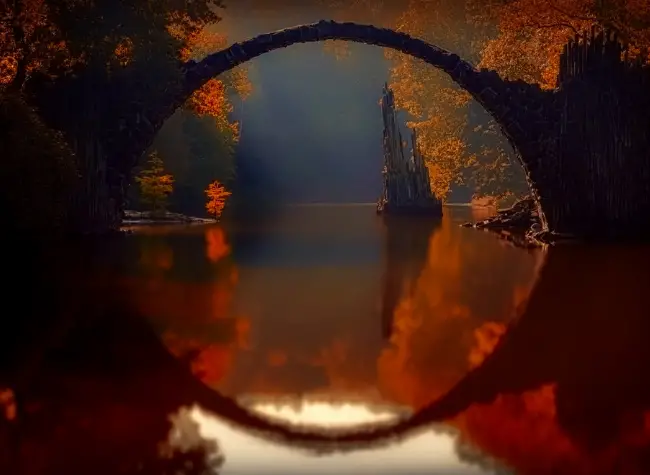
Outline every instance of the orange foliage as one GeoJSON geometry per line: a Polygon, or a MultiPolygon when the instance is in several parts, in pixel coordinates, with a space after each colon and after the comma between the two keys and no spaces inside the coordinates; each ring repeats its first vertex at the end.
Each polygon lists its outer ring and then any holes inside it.
{"type": "Polygon", "coordinates": [[[165,210],[167,202],[168,195],[172,193],[174,180],[170,174],[165,173],[163,162],[156,151],[152,151],[148,158],[148,163],[149,167],[142,170],[135,179],[139,185],[141,198],[142,202],[150,207],[153,212],[161,212],[165,210]]]}
{"type": "Polygon", "coordinates": [[[230,247],[221,228],[211,227],[205,230],[206,256],[212,262],[219,262],[218,272],[211,281],[201,283],[172,281],[168,276],[174,265],[173,248],[157,235],[148,236],[142,240],[141,256],[138,265],[145,275],[141,278],[124,279],[125,293],[139,313],[150,320],[160,329],[166,346],[174,354],[180,357],[190,354],[194,355],[191,365],[193,372],[208,384],[217,384],[226,376],[234,361],[235,355],[239,350],[247,348],[250,328],[248,319],[235,313],[233,306],[234,291],[237,284],[237,270],[230,261],[220,262],[230,253],[230,247]]]}
{"type": "Polygon", "coordinates": [[[498,26],[498,36],[487,43],[483,51],[481,66],[496,70],[504,77],[514,79],[522,79],[528,82],[537,83],[546,88],[555,88],[559,64],[559,56],[565,43],[576,35],[585,32],[595,25],[607,25],[617,29],[623,38],[635,43],[637,48],[650,46],[650,3],[643,0],[615,0],[604,3],[594,0],[517,0],[510,2],[497,2],[489,9],[477,7],[477,11],[488,11],[498,26]]]}
{"type": "Polygon", "coordinates": [[[114,51],[115,58],[120,66],[127,66],[131,62],[133,54],[134,47],[133,42],[130,38],[123,38],[117,45],[114,51]]]}
{"type": "MultiPolygon", "coordinates": [[[[470,95],[458,88],[446,75],[424,63],[406,55],[387,50],[385,55],[393,61],[390,85],[395,93],[396,105],[409,113],[413,119],[408,125],[418,129],[420,148],[429,166],[432,189],[438,197],[445,198],[453,183],[462,181],[463,171],[472,156],[464,142],[463,134],[467,120],[467,108],[470,102],[470,95]]],[[[423,39],[433,44],[452,50],[465,58],[472,59],[476,42],[467,26],[464,4],[455,0],[411,0],[396,21],[395,29],[423,39]]]]}
{"type": "Polygon", "coordinates": [[[227,38],[222,34],[209,28],[203,28],[190,32],[184,39],[184,44],[179,53],[181,61],[187,61],[191,59],[199,60],[209,54],[217,51],[223,48],[227,45],[227,38]]]}
{"type": "Polygon", "coordinates": [[[232,194],[226,190],[224,186],[217,181],[213,181],[205,191],[208,198],[206,205],[206,208],[209,214],[213,215],[217,218],[220,217],[226,203],[227,197],[232,194]]]}
{"type": "MultiPolygon", "coordinates": [[[[452,51],[482,67],[496,70],[507,79],[521,79],[550,89],[556,86],[559,54],[568,39],[596,24],[615,27],[623,37],[636,45],[630,48],[632,55],[641,53],[643,48],[650,46],[650,3],[646,0],[531,0],[409,0],[392,23],[387,25],[452,51]]],[[[453,183],[465,181],[473,186],[479,196],[486,194],[501,197],[525,189],[524,178],[505,139],[499,135],[494,136],[494,125],[474,132],[493,135],[488,145],[477,151],[465,146],[471,131],[466,130],[468,95],[461,91],[444,75],[420,61],[387,49],[386,54],[392,60],[391,83],[398,107],[408,112],[413,118],[411,125],[418,129],[422,152],[430,167],[433,189],[439,197],[445,197],[453,183]]],[[[338,16],[356,20],[361,14],[361,7],[367,5],[364,0],[353,1],[325,0],[338,16]]],[[[347,56],[338,45],[328,45],[338,56],[347,56]]],[[[361,19],[367,22],[371,15],[368,7],[361,19]]]]}
{"type": "Polygon", "coordinates": [[[574,36],[575,32],[584,30],[593,24],[592,20],[584,19],[591,17],[584,9],[585,1],[563,0],[551,2],[539,0],[518,0],[504,5],[493,6],[492,13],[496,19],[499,31],[497,38],[487,43],[483,51],[480,66],[495,70],[508,79],[521,79],[531,83],[538,83],[547,88],[554,88],[558,71],[558,59],[562,49],[567,40],[574,36]]]}
{"type": "Polygon", "coordinates": [[[221,130],[230,130],[236,137],[238,132],[238,126],[237,122],[231,123],[227,114],[232,113],[233,107],[228,100],[226,93],[226,88],[223,82],[217,79],[212,79],[199,89],[192,94],[187,104],[188,108],[200,116],[209,116],[214,118],[217,127],[221,130]]]}
{"type": "MultiPolygon", "coordinates": [[[[394,90],[397,106],[410,114],[412,120],[407,125],[417,128],[421,151],[429,167],[432,188],[436,195],[444,199],[454,183],[471,185],[479,195],[490,194],[502,194],[524,181],[521,171],[512,154],[502,152],[509,149],[505,138],[493,132],[494,127],[470,130],[467,126],[471,96],[456,85],[446,75],[424,63],[409,56],[386,49],[386,55],[392,62],[390,87],[394,90]],[[472,134],[491,134],[482,154],[469,146],[472,134]]],[[[471,0],[410,0],[391,26],[398,31],[402,31],[454,52],[470,61],[477,62],[487,30],[487,25],[471,24],[468,19],[466,4],[471,0]]],[[[488,137],[483,136],[478,139],[485,143],[488,137]]]]}
{"type": "MultiPolygon", "coordinates": [[[[224,74],[220,79],[213,79],[209,81],[202,87],[193,93],[185,106],[200,116],[209,116],[215,119],[216,126],[220,130],[231,134],[235,142],[238,136],[238,123],[230,121],[229,114],[233,111],[233,107],[228,97],[229,92],[235,93],[243,100],[250,95],[252,87],[248,78],[247,69],[239,67],[234,70],[224,74]]],[[[171,34],[178,39],[182,40],[183,44],[179,52],[179,56],[182,61],[199,60],[210,54],[220,50],[227,46],[227,37],[212,27],[198,27],[187,30],[187,25],[176,17],[167,28],[171,34]]]]}
{"type": "Polygon", "coordinates": [[[60,36],[60,31],[50,22],[50,12],[46,0],[21,0],[14,2],[0,2],[0,85],[10,83],[15,76],[20,66],[28,73],[38,70],[44,70],[53,63],[57,63],[62,66],[68,66],[72,63],[67,48],[60,36]]]}
{"type": "Polygon", "coordinates": [[[248,98],[252,92],[252,85],[248,76],[248,69],[241,66],[230,71],[226,83],[243,101],[248,98]]]}

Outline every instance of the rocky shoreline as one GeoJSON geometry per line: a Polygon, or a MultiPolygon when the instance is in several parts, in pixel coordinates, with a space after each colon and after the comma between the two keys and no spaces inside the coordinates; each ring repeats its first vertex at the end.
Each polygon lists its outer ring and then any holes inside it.
{"type": "Polygon", "coordinates": [[[544,231],[535,201],[532,197],[528,196],[517,201],[512,207],[497,211],[496,215],[475,223],[468,222],[461,226],[470,227],[497,233],[503,239],[518,247],[529,248],[535,248],[556,243],[561,240],[569,240],[570,236],[564,236],[548,231],[544,231]]]}
{"type": "Polygon", "coordinates": [[[146,211],[125,210],[122,225],[125,226],[144,225],[165,224],[208,224],[218,222],[214,219],[194,217],[172,212],[157,213],[146,211]]]}

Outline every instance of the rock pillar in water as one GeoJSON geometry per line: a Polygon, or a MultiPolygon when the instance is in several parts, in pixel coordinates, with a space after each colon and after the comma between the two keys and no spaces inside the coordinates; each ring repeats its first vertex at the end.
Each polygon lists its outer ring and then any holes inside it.
{"type": "Polygon", "coordinates": [[[428,170],[417,145],[417,135],[415,130],[411,131],[412,152],[409,156],[404,150],[404,144],[396,117],[393,92],[386,83],[383,90],[382,104],[381,102],[384,127],[383,134],[383,152],[384,156],[383,179],[383,191],[376,208],[379,213],[400,214],[419,214],[442,217],[442,203],[434,194],[431,189],[428,170]]]}

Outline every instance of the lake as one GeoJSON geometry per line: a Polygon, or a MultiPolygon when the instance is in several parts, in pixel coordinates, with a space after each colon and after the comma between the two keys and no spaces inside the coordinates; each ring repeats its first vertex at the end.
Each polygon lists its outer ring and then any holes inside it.
{"type": "Polygon", "coordinates": [[[523,251],[487,232],[459,227],[465,221],[484,218],[486,210],[447,206],[442,220],[376,216],[373,205],[311,205],[287,207],[265,221],[224,225],[139,227],[131,234],[100,245],[53,246],[31,251],[26,242],[8,246],[3,339],[0,348],[0,473],[15,474],[286,474],[567,474],[650,474],[650,309],[650,246],[569,246],[523,251]]]}

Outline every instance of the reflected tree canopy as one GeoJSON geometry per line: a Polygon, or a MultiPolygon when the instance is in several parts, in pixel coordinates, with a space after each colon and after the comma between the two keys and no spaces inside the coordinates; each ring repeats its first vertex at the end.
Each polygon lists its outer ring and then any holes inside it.
{"type": "MultiPolygon", "coordinates": [[[[649,324],[644,296],[650,285],[647,248],[550,248],[529,297],[517,305],[520,313],[515,322],[501,321],[502,328],[464,354],[469,371],[443,390],[429,383],[445,366],[427,373],[424,367],[410,373],[409,380],[422,402],[408,401],[414,416],[342,432],[324,431],[269,419],[219,391],[218,358],[224,361],[221,371],[229,372],[228,359],[247,348],[247,327],[229,304],[239,279],[226,234],[216,228],[199,236],[201,247],[168,237],[118,241],[99,254],[92,251],[73,260],[60,249],[31,255],[15,271],[8,302],[25,313],[6,320],[0,374],[3,414],[0,426],[2,472],[23,474],[76,473],[207,473],[229,460],[216,443],[201,436],[196,422],[181,408],[196,405],[235,424],[239,429],[277,443],[322,452],[354,450],[400,443],[421,428],[444,422],[459,432],[459,455],[490,465],[481,454],[486,454],[521,473],[606,474],[624,466],[621,473],[644,473],[650,470],[647,454],[650,446],[650,387],[645,376],[650,368],[649,324]],[[205,272],[220,276],[208,286],[196,282],[184,287],[183,253],[201,252],[205,272]],[[133,293],[133,279],[144,279],[149,285],[136,287],[145,297],[133,293]],[[174,316],[182,309],[190,321],[180,327],[174,316]],[[128,273],[124,268],[125,259],[131,262],[128,273]]],[[[429,236],[426,263],[414,257],[411,266],[390,260],[406,246],[409,236],[387,240],[387,266],[393,261],[392,286],[406,290],[395,305],[394,318],[405,312],[405,300],[437,302],[436,312],[453,312],[453,305],[443,305],[440,295],[455,295],[450,279],[456,268],[440,254],[447,231],[439,228],[429,236]],[[434,287],[433,275],[449,279],[434,287]]],[[[387,391],[388,403],[405,405],[399,393],[387,391]]],[[[394,345],[399,329],[386,344],[394,345]]]]}

